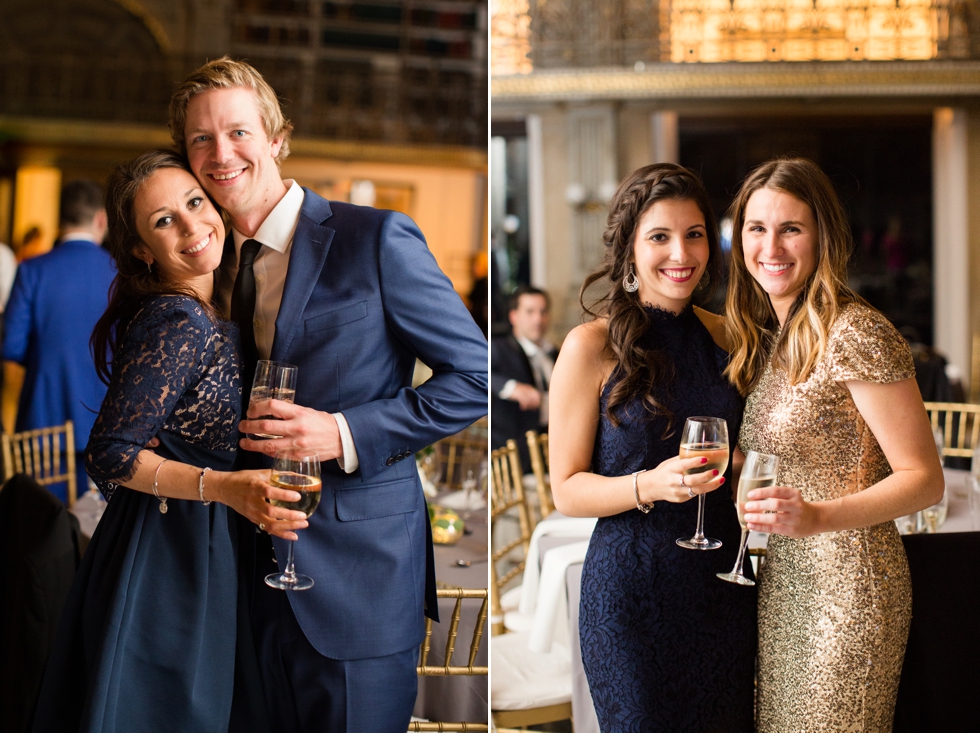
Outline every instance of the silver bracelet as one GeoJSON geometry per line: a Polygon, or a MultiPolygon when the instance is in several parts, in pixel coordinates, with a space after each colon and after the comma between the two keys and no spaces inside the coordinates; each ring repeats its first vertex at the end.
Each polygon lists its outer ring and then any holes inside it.
{"type": "Polygon", "coordinates": [[[636,500],[636,506],[638,510],[646,514],[650,512],[654,507],[654,502],[646,503],[641,502],[639,495],[637,478],[639,474],[647,471],[649,469],[643,469],[632,474],[633,487],[636,500]]]}
{"type": "Polygon", "coordinates": [[[209,467],[204,467],[200,473],[199,482],[199,497],[201,502],[204,506],[208,506],[213,502],[204,499],[204,481],[206,473],[211,470],[209,467]]]}
{"type": "Polygon", "coordinates": [[[156,468],[152,487],[153,495],[160,501],[159,510],[161,514],[166,514],[168,510],[167,503],[167,497],[161,497],[158,490],[158,480],[160,471],[162,467],[169,459],[163,459],[156,468]]]}

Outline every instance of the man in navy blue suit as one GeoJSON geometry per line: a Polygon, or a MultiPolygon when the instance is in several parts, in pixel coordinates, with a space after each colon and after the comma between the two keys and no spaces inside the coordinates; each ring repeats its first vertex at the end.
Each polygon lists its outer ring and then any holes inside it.
{"type": "MultiPolygon", "coordinates": [[[[270,537],[259,534],[254,588],[253,625],[271,714],[281,731],[403,732],[407,728],[416,694],[417,649],[424,636],[424,615],[437,615],[428,516],[414,459],[414,452],[463,428],[487,413],[487,344],[451,284],[439,269],[414,222],[400,214],[326,200],[280,175],[279,164],[288,155],[291,124],[283,117],[273,90],[251,66],[224,58],[208,63],[183,82],[171,102],[171,133],[204,188],[230,216],[231,225],[218,293],[223,307],[241,322],[246,375],[255,357],[286,362],[299,366],[295,405],[273,400],[260,404],[241,425],[242,432],[283,435],[270,441],[241,440],[241,448],[271,456],[282,447],[316,448],[324,468],[322,504],[295,542],[296,567],[316,581],[313,589],[288,593],[266,587],[260,578],[274,569],[270,537]],[[434,376],[414,390],[411,384],[416,357],[432,368],[434,376]],[[260,414],[281,418],[271,430],[260,414]]],[[[275,554],[285,558],[286,546],[275,537],[275,554]]]]}
{"type": "MultiPolygon", "coordinates": [[[[4,317],[3,359],[24,367],[25,375],[19,401],[16,424],[17,431],[60,425],[73,419],[79,490],[84,492],[87,480],[82,457],[107,388],[98,377],[89,344],[93,328],[107,307],[109,288],[115,274],[111,256],[100,246],[106,231],[106,220],[101,187],[91,181],[78,180],[62,187],[59,213],[60,239],[51,252],[25,261],[19,266],[4,317]]],[[[68,498],[65,485],[55,485],[51,489],[64,502],[68,498]]]]}

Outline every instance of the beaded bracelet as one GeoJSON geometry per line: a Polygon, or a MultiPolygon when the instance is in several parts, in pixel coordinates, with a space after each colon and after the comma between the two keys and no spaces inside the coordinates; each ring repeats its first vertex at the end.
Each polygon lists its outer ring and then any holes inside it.
{"type": "Polygon", "coordinates": [[[209,467],[204,467],[200,473],[198,490],[199,488],[199,497],[201,502],[204,506],[208,506],[213,502],[204,499],[204,479],[207,472],[211,470],[209,467]]]}
{"type": "Polygon", "coordinates": [[[163,459],[156,468],[152,488],[153,494],[160,501],[159,510],[161,514],[166,514],[168,510],[167,503],[167,497],[161,497],[158,490],[158,480],[160,471],[162,467],[169,459],[163,459]]]}
{"type": "Polygon", "coordinates": [[[647,469],[643,469],[632,474],[633,487],[636,500],[637,509],[646,514],[650,512],[654,507],[654,502],[646,503],[641,502],[638,491],[638,486],[637,479],[638,475],[649,470],[647,469]]]}

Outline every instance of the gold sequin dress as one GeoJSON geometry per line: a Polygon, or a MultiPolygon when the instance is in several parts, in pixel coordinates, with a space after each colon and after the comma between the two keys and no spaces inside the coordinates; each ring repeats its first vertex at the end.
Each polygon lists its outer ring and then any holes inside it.
{"type": "MultiPolygon", "coordinates": [[[[759,733],[886,733],[892,730],[896,697],[911,615],[911,587],[905,551],[893,521],[878,525],[796,539],[771,534],[759,589],[759,659],[757,717],[759,733]]],[[[883,315],[867,307],[853,303],[843,308],[831,331],[827,350],[807,380],[791,387],[783,371],[768,364],[758,385],[748,398],[739,443],[741,451],[756,450],[780,456],[778,483],[798,488],[806,501],[828,500],[858,492],[886,478],[892,471],[881,449],[842,382],[847,379],[886,384],[915,376],[909,347],[883,315]]]]}

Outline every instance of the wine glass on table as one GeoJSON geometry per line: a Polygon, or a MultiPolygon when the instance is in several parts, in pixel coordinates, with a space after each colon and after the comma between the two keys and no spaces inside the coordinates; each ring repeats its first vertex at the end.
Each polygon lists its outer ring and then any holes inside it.
{"type": "MultiPolygon", "coordinates": [[[[680,458],[707,458],[706,462],[684,472],[688,476],[716,470],[722,475],[728,466],[729,456],[729,447],[727,425],[724,419],[711,417],[691,417],[686,420],[682,436],[680,450],[680,458]]],[[[676,543],[682,547],[695,550],[713,550],[722,546],[722,541],[704,536],[703,529],[705,495],[701,492],[698,496],[698,508],[696,534],[689,538],[677,538],[676,543]]]]}
{"type": "MultiPolygon", "coordinates": [[[[294,403],[297,377],[297,367],[289,364],[261,359],[257,364],[249,401],[249,407],[256,402],[271,399],[275,399],[290,403],[294,403]]],[[[249,438],[256,440],[279,438],[282,436],[267,434],[249,434],[249,438]]],[[[254,419],[278,419],[271,415],[264,415],[254,419]]]]}
{"type": "Polygon", "coordinates": [[[717,577],[732,583],[749,586],[754,586],[755,582],[744,576],[743,571],[744,556],[749,532],[744,517],[744,509],[748,494],[751,490],[775,486],[779,460],[777,456],[749,450],[747,454],[738,485],[736,504],[738,520],[741,526],[741,537],[739,550],[734,568],[730,573],[718,573],[717,577]]]}
{"type": "MultiPolygon", "coordinates": [[[[277,507],[304,512],[307,517],[311,516],[320,502],[321,491],[320,463],[316,451],[296,449],[288,449],[277,452],[271,475],[270,481],[274,487],[295,491],[300,494],[300,500],[295,502],[270,499],[270,503],[277,507]]],[[[288,542],[288,555],[285,570],[279,574],[274,573],[266,576],[265,581],[268,586],[285,590],[303,590],[311,588],[314,584],[313,579],[295,572],[292,540],[288,542]]]]}

